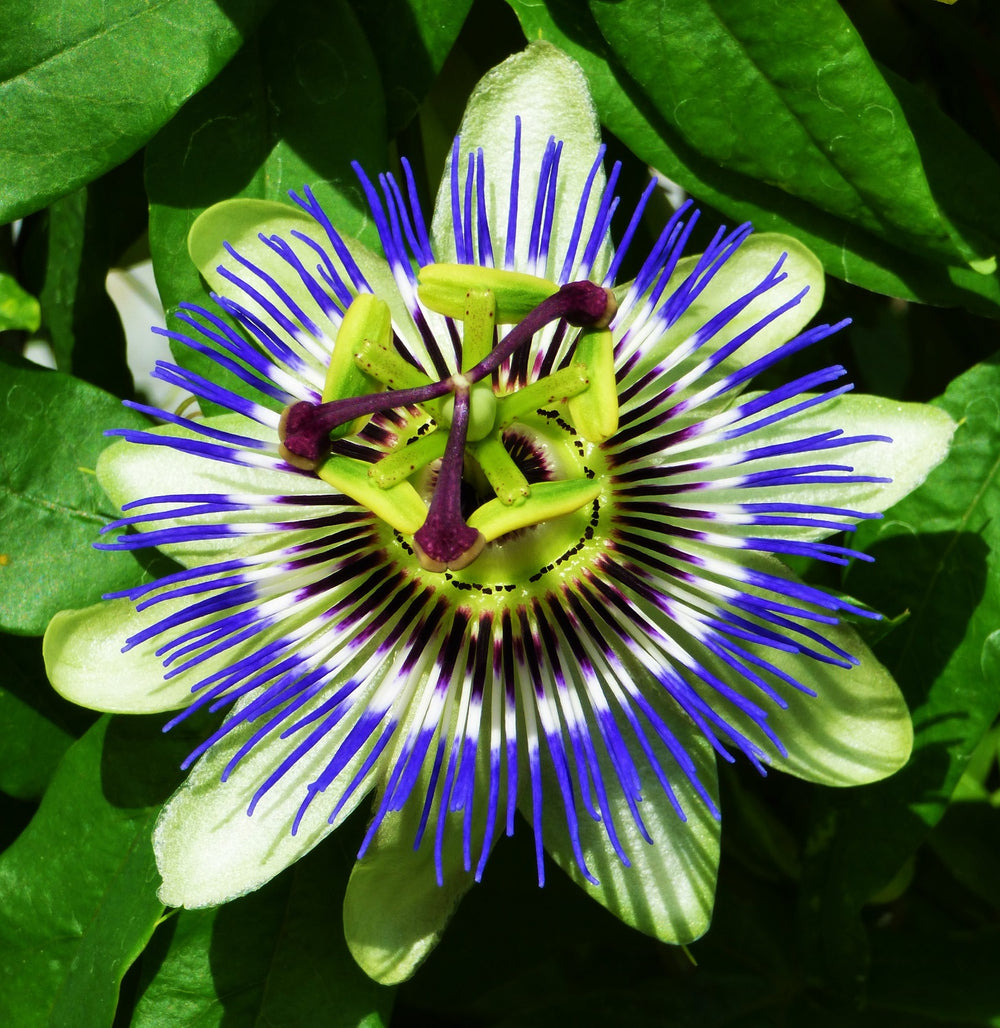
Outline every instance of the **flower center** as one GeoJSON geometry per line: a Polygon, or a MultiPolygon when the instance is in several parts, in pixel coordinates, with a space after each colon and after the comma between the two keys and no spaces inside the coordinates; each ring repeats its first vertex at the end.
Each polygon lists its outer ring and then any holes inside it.
{"type": "Polygon", "coordinates": [[[578,459],[567,451],[551,463],[557,474],[532,482],[503,442],[514,426],[537,445],[536,454],[554,446],[545,411],[553,407],[564,410],[576,435],[599,444],[616,430],[618,415],[612,337],[607,327],[617,308],[611,292],[587,280],[561,286],[524,274],[472,266],[430,265],[421,269],[418,296],[426,308],[462,324],[462,371],[434,380],[400,355],[387,304],[369,294],[359,294],[349,307],[337,335],[321,403],[299,402],[285,409],[279,430],[282,456],[291,464],[309,470],[369,508],[404,536],[412,536],[412,547],[425,571],[460,571],[479,557],[488,543],[580,510],[593,502],[601,488],[578,459]],[[536,332],[557,320],[581,329],[562,368],[510,391],[498,392],[496,371],[529,346],[536,332]],[[362,430],[372,415],[393,411],[415,430],[373,463],[351,456],[337,440],[362,430]],[[427,503],[410,478],[436,461],[438,471],[427,503]],[[466,504],[473,473],[494,493],[468,514],[466,504]],[[498,342],[497,324],[513,326],[498,342]]]}

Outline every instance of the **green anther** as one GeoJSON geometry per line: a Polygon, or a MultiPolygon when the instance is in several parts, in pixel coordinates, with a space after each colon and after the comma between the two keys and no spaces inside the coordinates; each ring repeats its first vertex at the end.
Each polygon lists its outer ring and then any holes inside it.
{"type": "MultiPolygon", "coordinates": [[[[470,408],[469,421],[466,438],[468,442],[475,442],[482,439],[492,432],[496,424],[498,402],[489,382],[480,382],[472,386],[470,393],[470,408]]],[[[445,424],[451,424],[454,407],[454,394],[445,398],[441,404],[440,417],[445,424]]]]}
{"type": "Polygon", "coordinates": [[[470,288],[466,295],[466,310],[461,319],[463,323],[462,364],[463,370],[469,370],[485,358],[493,348],[497,311],[495,294],[489,289],[470,288]]]}
{"type": "Polygon", "coordinates": [[[467,301],[470,291],[493,293],[496,305],[496,319],[498,324],[515,324],[521,321],[541,303],[560,290],[557,284],[544,279],[522,273],[470,265],[430,264],[419,270],[418,297],[427,308],[446,316],[463,320],[469,308],[467,301]]]}
{"type": "Polygon", "coordinates": [[[405,444],[401,444],[374,464],[369,467],[368,474],[372,481],[382,490],[392,488],[429,463],[442,457],[447,443],[447,432],[434,431],[416,438],[405,444]]]}
{"type": "MultiPolygon", "coordinates": [[[[392,340],[391,313],[386,304],[371,294],[363,293],[356,296],[346,311],[336,337],[322,395],[322,403],[368,394],[372,389],[372,381],[354,361],[354,352],[363,339],[392,340]]],[[[369,419],[365,417],[337,427],[331,433],[331,437],[338,438],[360,431],[369,419]]]]}
{"type": "Polygon", "coordinates": [[[470,452],[478,464],[501,503],[507,506],[523,504],[531,492],[531,487],[502,442],[498,432],[484,438],[470,447],[470,452]]]}
{"type": "Polygon", "coordinates": [[[517,419],[540,408],[563,404],[588,389],[590,380],[587,368],[578,364],[574,364],[534,382],[516,391],[499,397],[498,423],[503,427],[507,427],[517,419]]]}
{"type": "Polygon", "coordinates": [[[577,510],[597,497],[602,489],[602,482],[585,478],[538,483],[531,486],[531,494],[522,504],[515,506],[504,505],[499,499],[490,501],[476,509],[468,519],[469,526],[478,529],[489,542],[515,530],[546,522],[577,510]]]}
{"type": "Polygon", "coordinates": [[[414,487],[405,481],[386,489],[380,488],[369,476],[367,463],[339,455],[331,455],[317,471],[318,476],[333,487],[369,509],[375,515],[403,534],[411,535],[421,527],[426,519],[427,507],[414,487]]]}
{"type": "Polygon", "coordinates": [[[611,437],[618,430],[619,418],[618,397],[614,366],[614,345],[611,330],[584,330],[578,340],[572,366],[584,366],[590,379],[590,385],[586,390],[569,399],[568,410],[573,426],[582,437],[590,442],[601,443],[611,437]]]}

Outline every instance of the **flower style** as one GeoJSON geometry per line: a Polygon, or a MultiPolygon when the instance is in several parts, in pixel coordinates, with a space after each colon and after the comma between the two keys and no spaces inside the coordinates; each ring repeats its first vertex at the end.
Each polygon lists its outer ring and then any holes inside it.
{"type": "Polygon", "coordinates": [[[353,954],[370,975],[388,983],[412,974],[519,809],[533,827],[540,883],[546,874],[543,850],[594,897],[630,924],[667,941],[691,941],[710,921],[720,833],[714,755],[841,786],[880,779],[907,760],[913,731],[898,687],[841,616],[868,616],[862,608],[797,580],[776,558],[787,553],[840,564],[865,556],[828,540],[909,492],[945,454],[953,425],[941,411],[849,395],[842,367],[825,368],[764,392],[745,391],[755,377],[842,326],[804,327],[820,306],[822,279],[816,259],[791,239],[720,230],[701,256],[681,256],[698,216],[684,207],[669,221],[632,283],[614,284],[653,187],[644,192],[615,251],[609,243],[617,165],[605,183],[595,117],[578,67],[551,46],[534,44],[483,79],[460,128],[428,234],[409,169],[374,184],[358,169],[386,260],[339,234],[308,189],[291,206],[239,200],[209,210],[192,229],[191,252],[241,333],[210,309],[185,305],[174,339],[214,362],[220,381],[165,363],[156,374],[231,412],[196,420],[132,404],[168,424],[145,431],[122,430],[97,472],[124,514],[107,549],[160,546],[184,568],[85,611],[63,612],[48,631],[45,654],[54,686],[75,701],[110,711],[229,710],[228,716],[189,758],[190,777],[163,809],[153,838],[167,905],[213,906],[258,887],[311,848],[373,793],[373,814],[345,899],[345,929],[353,954]]]}

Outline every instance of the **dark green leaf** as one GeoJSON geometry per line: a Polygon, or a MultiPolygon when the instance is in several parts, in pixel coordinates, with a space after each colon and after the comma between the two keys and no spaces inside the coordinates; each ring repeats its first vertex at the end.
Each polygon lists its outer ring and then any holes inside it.
{"type": "Polygon", "coordinates": [[[952,804],[930,837],[929,846],[957,880],[996,911],[1000,911],[1000,880],[997,875],[997,855],[1000,851],[1000,817],[994,807],[987,803],[957,802],[952,804]]]}
{"type": "Polygon", "coordinates": [[[121,978],[147,942],[163,910],[156,897],[157,877],[150,836],[157,808],[179,778],[175,765],[192,741],[175,734],[164,745],[158,719],[103,718],[69,749],[30,825],[0,859],[0,974],[5,984],[0,993],[0,1023],[27,1028],[36,1025],[111,1025],[121,978]]]}
{"type": "Polygon", "coordinates": [[[0,332],[12,329],[22,329],[32,332],[36,331],[40,322],[40,310],[38,300],[23,289],[12,275],[0,272],[0,332]]]}
{"type": "Polygon", "coordinates": [[[472,0],[349,0],[365,31],[374,53],[385,89],[389,133],[394,133],[408,124],[420,106],[457,37],[472,4],[472,0]]]}
{"type": "Polygon", "coordinates": [[[132,394],[132,379],[126,363],[125,337],[120,318],[107,292],[105,283],[108,271],[117,264],[128,247],[145,231],[147,212],[139,160],[131,160],[88,186],[54,202],[28,229],[24,249],[32,251],[27,258],[30,277],[38,276],[37,286],[42,307],[42,328],[51,343],[58,369],[74,375],[124,398],[132,394]]]}
{"type": "Polygon", "coordinates": [[[995,971],[1000,959],[1000,933],[995,926],[974,932],[955,930],[951,925],[909,925],[907,930],[878,935],[875,948],[877,962],[871,985],[871,1003],[879,1009],[880,1024],[919,1025],[926,1023],[946,1026],[969,1025],[997,1025],[1000,1020],[1000,987],[995,971]],[[897,1020],[890,1022],[891,1011],[897,1012],[897,1020]]]}
{"type": "Polygon", "coordinates": [[[113,167],[138,150],[183,103],[217,74],[257,24],[269,0],[230,0],[223,6],[212,0],[113,0],[98,5],[84,0],[66,3],[49,0],[6,0],[0,9],[0,110],[0,223],[39,209],[113,167]]]}
{"type": "Polygon", "coordinates": [[[518,16],[527,39],[545,38],[566,50],[583,67],[603,123],[643,160],[688,190],[697,200],[709,203],[735,221],[751,220],[759,231],[780,231],[796,236],[817,254],[829,274],[875,292],[944,305],[961,305],[993,317],[1000,315],[1000,277],[982,275],[968,268],[946,267],[920,259],[773,186],[722,166],[698,152],[658,113],[608,49],[588,9],[574,0],[508,0],[518,16]]]}
{"type": "Polygon", "coordinates": [[[0,357],[0,437],[4,441],[0,461],[0,512],[4,525],[0,569],[0,628],[19,634],[42,634],[50,618],[60,609],[85,606],[96,601],[102,593],[136,584],[143,573],[131,555],[96,551],[92,545],[114,512],[92,473],[105,442],[101,431],[110,426],[142,427],[145,421],[104,392],[70,377],[23,362],[0,357]]]}
{"type": "Polygon", "coordinates": [[[901,772],[876,786],[819,796],[804,874],[804,919],[814,947],[813,960],[830,968],[835,981],[847,988],[856,987],[867,957],[857,915],[869,896],[890,880],[941,817],[975,747],[1000,709],[1000,466],[1000,360],[975,367],[953,383],[939,403],[959,424],[950,456],[918,490],[888,512],[882,525],[859,530],[859,543],[877,559],[874,565],[858,565],[848,580],[850,591],[893,617],[908,609],[911,617],[887,637],[877,651],[902,686],[913,715],[916,736],[912,760],[901,772]]]}
{"type": "Polygon", "coordinates": [[[276,1028],[322,1025],[326,1028],[378,1028],[387,1022],[394,991],[375,985],[356,967],[343,940],[341,906],[352,858],[336,839],[331,839],[259,891],[214,910],[181,912],[158,932],[147,955],[154,972],[143,985],[132,1028],[182,1028],[186,1026],[239,1028],[264,1024],[276,1028]]]}
{"type": "Polygon", "coordinates": [[[0,735],[5,741],[0,750],[0,791],[21,799],[36,799],[41,797],[60,759],[76,737],[88,726],[95,716],[62,700],[47,683],[38,640],[0,635],[0,665],[4,669],[0,677],[0,735]]]}
{"type": "Polygon", "coordinates": [[[836,0],[816,0],[805,6],[773,0],[748,5],[737,0],[615,0],[592,0],[590,5],[598,25],[618,59],[667,123],[701,154],[751,178],[766,182],[916,255],[953,264],[990,256],[990,252],[977,252],[943,220],[923,172],[919,151],[899,104],[836,0]]]}
{"type": "MultiPolygon", "coordinates": [[[[197,271],[187,252],[187,233],[198,214],[215,202],[238,196],[288,201],[287,192],[309,183],[335,224],[345,233],[364,236],[363,196],[349,163],[356,158],[372,172],[380,170],[386,158],[383,97],[374,58],[346,0],[295,0],[280,7],[214,84],[189,103],[147,148],[147,185],[151,201],[150,244],[160,296],[169,316],[181,301],[200,302],[206,298],[197,271]],[[307,38],[299,32],[302,25],[310,26],[307,38]]],[[[210,375],[218,368],[184,347],[174,347],[175,357],[193,370],[210,375]]]]}

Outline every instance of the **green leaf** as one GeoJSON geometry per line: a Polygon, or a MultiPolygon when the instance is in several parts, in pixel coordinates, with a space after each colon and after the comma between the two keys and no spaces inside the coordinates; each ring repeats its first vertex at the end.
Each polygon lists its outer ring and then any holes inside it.
{"type": "Polygon", "coordinates": [[[141,427],[146,423],[111,396],[68,376],[38,368],[26,362],[0,358],[0,430],[3,440],[0,480],[0,512],[5,528],[0,559],[0,627],[18,634],[42,634],[50,618],[61,608],[92,604],[102,593],[136,584],[143,577],[140,565],[129,554],[103,553],[92,548],[101,527],[109,520],[113,510],[98,485],[93,470],[105,442],[100,432],[110,425],[141,427]]]}
{"type": "Polygon", "coordinates": [[[730,0],[676,0],[668,5],[655,0],[592,0],[590,6],[598,25],[620,61],[666,121],[701,154],[747,176],[771,184],[916,255],[953,264],[991,255],[973,250],[942,218],[924,174],[920,154],[899,104],[840,5],[832,0],[817,0],[805,6],[772,1],[750,5],[730,0]]]}
{"type": "Polygon", "coordinates": [[[369,981],[351,960],[340,929],[340,904],[352,860],[347,849],[329,843],[298,862],[291,870],[258,892],[213,910],[181,912],[158,931],[142,964],[144,979],[132,1022],[133,1028],[175,1028],[265,1024],[274,1028],[298,1028],[312,1024],[340,1028],[378,1028],[387,1023],[394,993],[369,981]]]}
{"type": "Polygon", "coordinates": [[[472,0],[349,0],[370,42],[385,89],[389,132],[394,133],[408,124],[416,113],[441,68],[457,37],[472,5],[472,0]]]}
{"type": "Polygon", "coordinates": [[[0,332],[13,329],[20,329],[33,332],[38,329],[40,322],[40,309],[38,300],[23,289],[12,275],[0,272],[0,332]]]}
{"type": "MultiPolygon", "coordinates": [[[[150,200],[150,246],[160,297],[170,319],[180,302],[205,302],[205,290],[188,255],[187,234],[200,213],[214,203],[235,197],[288,201],[287,192],[309,184],[338,229],[350,235],[373,235],[362,193],[348,162],[357,159],[371,172],[380,170],[386,160],[384,101],[374,57],[346,0],[295,0],[278,8],[219,78],[183,108],[146,149],[146,177],[150,200]],[[302,37],[301,26],[308,26],[308,38],[302,37]]],[[[172,349],[179,363],[209,377],[219,374],[216,364],[176,343],[172,349]]]]}
{"type": "Polygon", "coordinates": [[[0,662],[5,669],[0,690],[0,736],[5,740],[0,752],[0,791],[21,799],[37,799],[42,795],[60,760],[74,740],[93,720],[94,716],[60,700],[48,685],[36,640],[0,635],[0,662]]]}
{"type": "Polygon", "coordinates": [[[955,381],[938,403],[959,423],[950,455],[931,475],[922,487],[887,512],[885,522],[860,528],[858,543],[877,559],[874,565],[857,565],[848,579],[848,590],[892,617],[908,609],[911,617],[884,640],[876,652],[902,687],[913,716],[915,735],[913,758],[901,773],[867,789],[819,796],[814,807],[814,825],[804,872],[806,926],[813,948],[812,961],[829,968],[844,988],[856,988],[867,959],[857,914],[869,896],[888,882],[942,816],[970,756],[1000,708],[1000,485],[1000,360],[977,366],[955,381]]]}
{"type": "Polygon", "coordinates": [[[63,1024],[98,1025],[112,1023],[121,977],[146,944],[163,910],[155,896],[155,866],[149,837],[156,809],[177,777],[176,762],[191,740],[175,734],[168,745],[158,742],[161,726],[153,720],[103,718],[70,748],[30,825],[0,859],[0,974],[6,985],[0,992],[0,1022],[20,1026],[63,1024]]]}
{"type": "Polygon", "coordinates": [[[33,259],[39,264],[37,289],[41,304],[42,330],[52,345],[57,368],[123,397],[132,395],[133,383],[126,361],[126,342],[121,320],[105,286],[108,271],[117,264],[129,246],[146,231],[147,207],[141,176],[141,162],[131,160],[88,186],[54,202],[28,229],[26,245],[32,252],[27,261],[30,269],[33,259]]]}
{"type": "Polygon", "coordinates": [[[708,203],[736,221],[751,220],[759,231],[777,231],[795,236],[815,253],[829,274],[875,292],[942,305],[960,305],[995,318],[1000,312],[1000,277],[982,275],[968,268],[948,267],[920,259],[768,183],[729,169],[699,153],[660,115],[610,51],[588,9],[573,0],[508,0],[518,16],[527,39],[545,38],[567,51],[582,65],[603,123],[644,161],[689,191],[697,200],[708,203]]]}
{"type": "Polygon", "coordinates": [[[0,223],[39,209],[115,166],[140,148],[181,106],[219,72],[259,20],[269,0],[232,0],[222,7],[213,0],[113,0],[97,5],[87,2],[64,3],[53,0],[9,0],[0,7],[0,37],[6,41],[0,59],[0,191],[0,223]]]}

